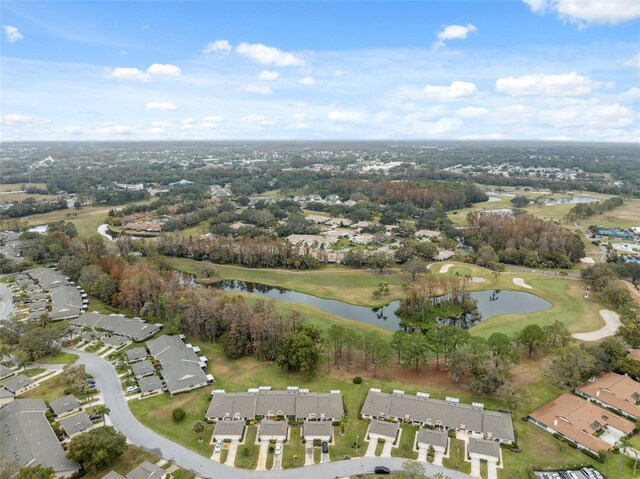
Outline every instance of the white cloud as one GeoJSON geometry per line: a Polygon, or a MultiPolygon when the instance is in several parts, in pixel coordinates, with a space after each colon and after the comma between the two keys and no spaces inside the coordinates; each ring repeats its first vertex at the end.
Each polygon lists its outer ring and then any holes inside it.
{"type": "Polygon", "coordinates": [[[576,104],[572,104],[559,108],[553,108],[541,111],[539,115],[540,120],[556,128],[574,127],[599,129],[610,128],[615,128],[628,126],[638,119],[638,114],[628,107],[623,106],[618,103],[610,104],[604,104],[591,101],[576,104]]]}
{"type": "Polygon", "coordinates": [[[262,115],[249,115],[241,118],[240,121],[241,123],[258,125],[259,126],[267,126],[274,125],[275,123],[262,115]]]}
{"type": "Polygon", "coordinates": [[[182,120],[182,122],[183,125],[191,125],[195,123],[196,121],[195,119],[191,117],[188,117],[182,120]]]}
{"type": "Polygon", "coordinates": [[[246,92],[257,93],[261,95],[265,95],[265,96],[274,94],[273,93],[273,91],[269,86],[265,85],[259,85],[252,84],[245,86],[244,89],[246,92]]]}
{"type": "Polygon", "coordinates": [[[630,58],[626,61],[624,62],[624,66],[631,68],[633,68],[640,69],[640,53],[638,53],[638,54],[630,58]]]}
{"type": "Polygon", "coordinates": [[[151,127],[156,128],[164,128],[169,126],[169,122],[163,121],[155,121],[151,123],[151,127]]]}
{"type": "Polygon", "coordinates": [[[124,81],[135,81],[145,83],[150,82],[154,76],[181,76],[181,69],[175,65],[154,63],[144,71],[137,68],[127,67],[119,67],[112,69],[107,69],[104,75],[108,78],[124,81]]]}
{"type": "Polygon", "coordinates": [[[628,90],[619,96],[622,100],[631,101],[636,101],[640,100],[640,88],[638,87],[633,87],[628,90]]]}
{"type": "Polygon", "coordinates": [[[470,33],[477,31],[476,27],[469,22],[466,26],[462,25],[449,25],[444,27],[443,30],[438,33],[437,40],[431,45],[435,48],[446,46],[445,41],[456,39],[466,39],[470,33]]]}
{"type": "Polygon", "coordinates": [[[232,47],[227,40],[215,40],[217,41],[212,41],[207,44],[201,51],[205,54],[216,53],[221,53],[227,55],[232,51],[232,47]]]}
{"type": "Polygon", "coordinates": [[[316,119],[317,118],[315,115],[303,113],[297,113],[293,115],[294,120],[299,121],[297,122],[302,122],[316,119]]]}
{"type": "Polygon", "coordinates": [[[22,33],[20,33],[18,28],[14,26],[8,25],[3,25],[2,28],[5,34],[6,38],[9,43],[14,43],[19,41],[23,39],[24,37],[22,33]]]}
{"type": "Polygon", "coordinates": [[[424,87],[421,97],[434,100],[443,101],[457,100],[461,99],[475,97],[478,93],[478,89],[474,83],[459,81],[453,81],[449,86],[429,85],[424,87]]]}
{"type": "Polygon", "coordinates": [[[271,65],[283,67],[288,66],[304,66],[306,62],[293,53],[282,51],[274,47],[267,46],[259,43],[253,44],[245,43],[243,42],[236,47],[236,52],[241,55],[251,59],[263,65],[271,65]]]}
{"type": "Polygon", "coordinates": [[[335,122],[354,123],[361,122],[365,119],[365,115],[361,112],[349,111],[331,111],[328,115],[328,119],[335,122]]]}
{"type": "Polygon", "coordinates": [[[456,113],[458,117],[468,119],[473,119],[480,118],[486,116],[489,112],[489,110],[483,107],[465,107],[465,108],[458,109],[456,113]]]}
{"type": "Polygon", "coordinates": [[[173,103],[167,102],[148,102],[146,105],[146,110],[153,111],[173,111],[177,110],[177,108],[173,103]]]}
{"type": "Polygon", "coordinates": [[[164,128],[158,127],[153,127],[146,129],[147,134],[148,133],[155,134],[162,134],[166,133],[166,130],[164,128]]]}
{"type": "Polygon", "coordinates": [[[35,118],[25,115],[15,113],[11,113],[3,116],[1,119],[0,123],[8,125],[19,125],[28,126],[48,124],[52,122],[48,119],[43,119],[35,118]]]}
{"type": "Polygon", "coordinates": [[[125,135],[129,135],[133,133],[132,129],[128,126],[124,125],[112,125],[110,126],[106,126],[99,129],[98,132],[104,134],[111,135],[109,134],[125,135]]]}
{"type": "Polygon", "coordinates": [[[279,75],[280,74],[276,71],[264,70],[258,74],[258,78],[261,80],[268,81],[272,81],[278,79],[279,75]]]}
{"type": "Polygon", "coordinates": [[[216,123],[224,121],[224,119],[222,116],[212,115],[210,116],[206,116],[202,119],[203,123],[216,123]]]}
{"type": "Polygon", "coordinates": [[[167,64],[162,64],[154,63],[147,69],[147,73],[154,75],[179,76],[181,75],[181,69],[175,65],[167,64]]]}
{"type": "Polygon", "coordinates": [[[541,95],[546,96],[579,96],[587,94],[593,89],[601,86],[601,82],[596,82],[585,76],[580,75],[574,72],[563,74],[529,74],[516,77],[499,78],[495,83],[495,87],[497,91],[513,96],[541,95]]]}
{"type": "Polygon", "coordinates": [[[286,125],[285,128],[287,130],[302,130],[309,129],[309,125],[305,123],[299,122],[295,123],[294,123],[286,125]]]}
{"type": "Polygon", "coordinates": [[[640,18],[640,2],[625,0],[523,0],[530,7],[532,11],[539,14],[543,14],[551,12],[556,12],[560,19],[583,26],[587,24],[617,24],[640,18]]]}
{"type": "Polygon", "coordinates": [[[122,67],[118,67],[113,69],[107,69],[105,73],[107,78],[119,80],[124,81],[130,81],[147,82],[151,81],[151,75],[136,68],[122,67]]]}
{"type": "Polygon", "coordinates": [[[309,76],[306,76],[298,81],[299,84],[306,85],[314,85],[315,83],[315,79],[309,76]]]}

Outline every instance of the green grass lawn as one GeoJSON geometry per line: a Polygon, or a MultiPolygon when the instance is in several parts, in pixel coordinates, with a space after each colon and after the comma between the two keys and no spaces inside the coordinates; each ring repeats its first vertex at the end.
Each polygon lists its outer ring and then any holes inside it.
{"type": "Polygon", "coordinates": [[[450,438],[449,447],[449,458],[445,457],[443,460],[443,465],[447,468],[460,471],[468,474],[471,470],[470,462],[466,462],[465,459],[464,442],[454,438],[450,438]]]}
{"type": "Polygon", "coordinates": [[[235,463],[236,467],[244,469],[256,469],[259,452],[259,445],[255,444],[257,432],[257,426],[250,426],[246,428],[245,435],[245,442],[238,447],[235,463]]]}
{"type": "Polygon", "coordinates": [[[20,374],[29,377],[33,377],[46,371],[46,369],[40,368],[30,368],[18,373],[20,374]]]}
{"type": "Polygon", "coordinates": [[[302,441],[301,434],[301,426],[291,426],[289,429],[289,441],[284,444],[282,454],[283,454],[282,461],[282,465],[283,469],[286,469],[294,467],[301,467],[304,465],[305,457],[305,445],[302,441]]]}
{"type": "Polygon", "coordinates": [[[265,466],[267,470],[271,470],[273,466],[275,455],[275,441],[270,441],[270,443],[268,449],[266,462],[266,466],[265,466]]]}
{"type": "MultiPolygon", "coordinates": [[[[144,449],[134,445],[128,445],[123,455],[118,458],[114,463],[93,473],[88,473],[83,476],[84,479],[100,479],[109,472],[113,470],[123,475],[125,475],[143,462],[148,461],[155,464],[159,459],[156,455],[144,449]]],[[[193,477],[193,475],[189,476],[180,476],[184,478],[193,477]]]]}
{"type": "Polygon", "coordinates": [[[383,450],[385,442],[383,439],[378,439],[377,442],[375,450],[375,456],[380,456],[383,450]]]}
{"type": "Polygon", "coordinates": [[[321,455],[321,449],[318,447],[314,447],[313,450],[314,462],[315,464],[319,464],[320,463],[321,455]]]}
{"type": "Polygon", "coordinates": [[[183,469],[178,469],[171,473],[171,477],[174,479],[194,479],[195,475],[192,473],[183,469]]]}
{"type": "Polygon", "coordinates": [[[45,364],[65,364],[73,362],[78,359],[77,355],[60,351],[60,352],[55,353],[47,355],[41,358],[39,358],[37,362],[45,364]]]}
{"type": "Polygon", "coordinates": [[[400,427],[402,432],[401,433],[399,448],[392,448],[391,453],[392,457],[400,457],[408,459],[417,459],[418,453],[413,450],[415,436],[418,430],[417,426],[406,424],[401,424],[400,427]]]}
{"type": "Polygon", "coordinates": [[[223,464],[227,461],[229,451],[228,444],[224,444],[226,445],[223,445],[223,448],[220,453],[220,458],[219,456],[220,463],[224,463],[223,464]]]}
{"type": "Polygon", "coordinates": [[[27,392],[20,396],[22,398],[39,398],[48,403],[64,396],[66,387],[62,382],[61,375],[56,376],[47,380],[37,387],[27,392]]]}

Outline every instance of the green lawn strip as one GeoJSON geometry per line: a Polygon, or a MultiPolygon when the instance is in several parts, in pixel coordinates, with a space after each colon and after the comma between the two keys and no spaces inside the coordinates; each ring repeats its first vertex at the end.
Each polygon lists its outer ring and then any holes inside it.
{"type": "Polygon", "coordinates": [[[253,269],[234,266],[205,263],[183,258],[167,258],[168,263],[176,269],[202,278],[206,276],[205,269],[211,274],[221,279],[232,279],[265,284],[276,286],[329,299],[336,299],[356,305],[375,307],[382,306],[403,296],[402,284],[408,281],[409,276],[398,269],[381,273],[368,270],[354,270],[344,267],[329,266],[318,270],[301,272],[297,271],[278,269],[253,269]],[[390,295],[380,300],[374,298],[373,293],[381,282],[388,283],[390,288],[390,295]]]}
{"type": "Polygon", "coordinates": [[[267,452],[266,468],[267,470],[271,470],[273,466],[275,454],[275,441],[270,441],[269,446],[267,452]]]}
{"type": "Polygon", "coordinates": [[[315,464],[319,464],[320,463],[321,455],[321,449],[318,447],[314,447],[313,450],[314,462],[315,464]]]}
{"type": "Polygon", "coordinates": [[[178,469],[171,473],[171,477],[174,479],[194,479],[196,476],[192,473],[183,469],[178,469]]]}
{"type": "Polygon", "coordinates": [[[205,422],[205,429],[201,435],[206,440],[199,442],[200,436],[193,431],[193,426],[196,421],[204,421],[205,413],[210,401],[211,388],[201,388],[194,391],[174,396],[163,394],[141,399],[131,400],[128,404],[133,414],[146,426],[172,440],[210,458],[214,448],[208,441],[213,432],[213,425],[205,422]],[[183,421],[176,423],[172,420],[172,411],[179,407],[185,410],[186,416],[183,421]]]}
{"type": "MultiPolygon", "coordinates": [[[[375,456],[380,456],[383,450],[385,442],[383,439],[377,439],[377,442],[375,450],[375,456]]],[[[370,439],[373,440],[375,439],[370,439]]]]}
{"type": "MultiPolygon", "coordinates": [[[[133,445],[128,445],[124,453],[112,464],[93,473],[88,472],[82,477],[85,479],[99,479],[112,470],[117,472],[124,476],[144,461],[148,461],[155,464],[159,459],[156,455],[140,447],[133,445]]],[[[181,476],[185,478],[189,476],[181,476]]]]}
{"type": "Polygon", "coordinates": [[[246,469],[256,469],[259,452],[259,445],[255,444],[257,431],[257,426],[247,426],[245,434],[245,442],[238,447],[235,463],[235,467],[246,469]]]}
{"type": "Polygon", "coordinates": [[[399,447],[391,449],[391,454],[394,457],[399,457],[409,459],[417,459],[418,453],[413,450],[415,436],[419,428],[416,426],[408,424],[400,424],[401,434],[399,447]]]}
{"type": "Polygon", "coordinates": [[[282,454],[282,465],[283,469],[286,469],[294,467],[301,467],[304,465],[305,457],[305,445],[302,441],[301,434],[301,426],[291,426],[289,429],[289,441],[284,444],[282,454]]]}
{"type": "Polygon", "coordinates": [[[447,468],[460,471],[468,474],[471,470],[471,463],[465,461],[465,448],[464,441],[459,440],[454,438],[450,438],[449,449],[449,458],[445,457],[443,460],[443,465],[447,468]]]}
{"type": "Polygon", "coordinates": [[[220,463],[225,463],[228,457],[229,449],[228,444],[224,444],[222,451],[221,450],[219,461],[220,459],[220,463]]]}
{"type": "Polygon", "coordinates": [[[46,371],[48,370],[41,368],[29,368],[19,373],[20,374],[29,377],[33,377],[46,371]]]}
{"type": "Polygon", "coordinates": [[[62,352],[56,352],[58,353],[53,353],[45,356],[37,360],[38,363],[49,364],[65,364],[73,362],[78,359],[78,356],[74,354],[62,352]]]}

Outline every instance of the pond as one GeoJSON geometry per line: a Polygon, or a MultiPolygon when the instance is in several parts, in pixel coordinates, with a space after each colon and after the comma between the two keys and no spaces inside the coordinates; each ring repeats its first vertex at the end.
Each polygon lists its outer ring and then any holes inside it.
{"type": "Polygon", "coordinates": [[[587,203],[591,203],[599,201],[598,199],[592,197],[576,196],[571,196],[573,197],[557,198],[554,199],[550,198],[545,201],[549,204],[570,204],[587,203]]]}
{"type": "MultiPolygon", "coordinates": [[[[350,304],[340,301],[321,298],[307,294],[262,284],[233,280],[224,280],[211,286],[222,290],[249,293],[277,300],[301,303],[317,307],[337,316],[396,331],[400,326],[400,319],[395,313],[399,306],[400,301],[395,301],[385,306],[378,308],[369,308],[350,304]]],[[[484,290],[469,293],[472,297],[478,300],[477,306],[481,316],[482,321],[498,315],[507,314],[524,314],[537,312],[550,308],[551,303],[533,294],[518,291],[500,290],[484,290]]]]}

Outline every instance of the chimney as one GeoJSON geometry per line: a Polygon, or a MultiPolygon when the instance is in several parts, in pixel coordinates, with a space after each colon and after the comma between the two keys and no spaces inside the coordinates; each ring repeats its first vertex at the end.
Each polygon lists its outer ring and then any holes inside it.
{"type": "Polygon", "coordinates": [[[558,422],[557,418],[554,418],[554,420],[553,425],[556,426],[557,426],[558,422]]]}
{"type": "Polygon", "coordinates": [[[599,397],[600,395],[600,390],[599,388],[596,392],[596,397],[599,397]]]}

